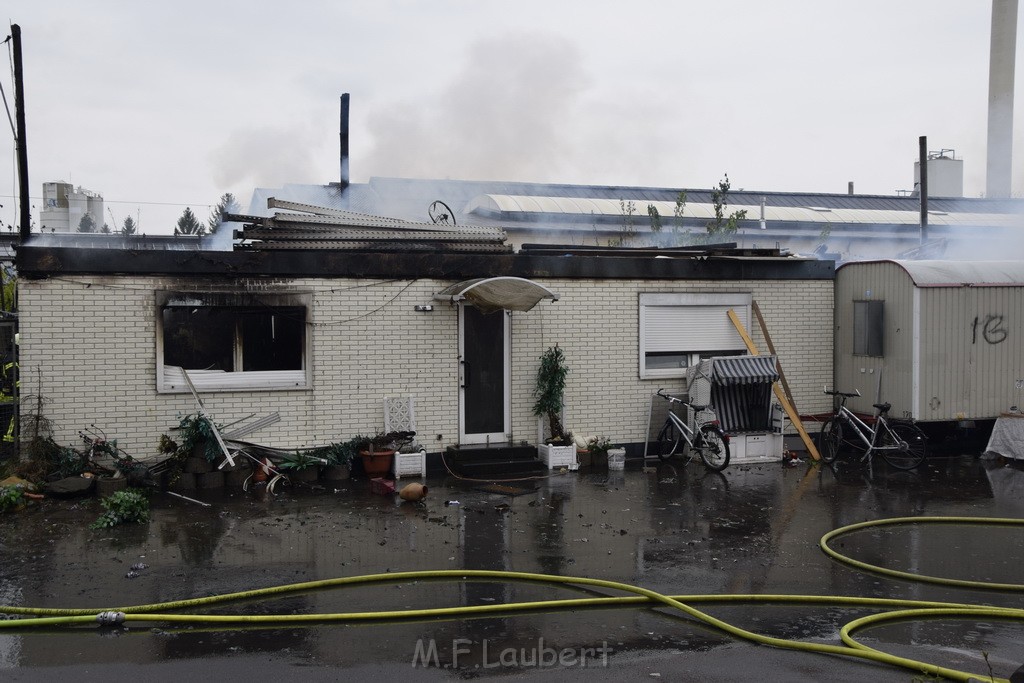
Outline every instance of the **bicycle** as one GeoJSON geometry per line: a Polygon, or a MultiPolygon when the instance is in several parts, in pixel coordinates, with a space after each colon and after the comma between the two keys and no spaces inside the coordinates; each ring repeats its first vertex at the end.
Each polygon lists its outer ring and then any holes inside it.
{"type": "Polygon", "coordinates": [[[663,393],[664,389],[659,389],[656,394],[669,402],[669,411],[665,422],[654,444],[654,453],[662,460],[667,460],[678,453],[682,442],[686,443],[686,463],[692,458],[695,450],[705,466],[712,471],[720,472],[728,466],[730,457],[729,438],[722,430],[717,419],[702,422],[692,428],[681,418],[673,412],[672,404],[677,403],[691,408],[696,412],[703,410],[708,406],[692,404],[672,395],[663,393]]]}
{"type": "Polygon", "coordinates": [[[823,423],[820,434],[819,445],[823,461],[832,464],[844,447],[865,447],[860,462],[866,461],[877,452],[892,467],[902,470],[911,470],[917,467],[925,460],[927,453],[927,438],[921,429],[911,421],[890,419],[887,414],[891,407],[891,403],[877,403],[872,406],[879,411],[872,428],[848,409],[845,404],[849,398],[862,396],[858,390],[852,393],[824,388],[824,394],[842,397],[836,415],[823,423]],[[859,440],[861,444],[847,439],[844,425],[848,425],[851,434],[859,440]]]}

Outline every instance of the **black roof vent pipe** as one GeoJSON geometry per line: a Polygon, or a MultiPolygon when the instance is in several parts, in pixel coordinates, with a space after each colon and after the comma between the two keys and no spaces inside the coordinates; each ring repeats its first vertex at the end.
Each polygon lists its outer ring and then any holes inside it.
{"type": "Polygon", "coordinates": [[[341,94],[340,106],[340,188],[343,192],[350,182],[349,171],[349,103],[350,97],[348,93],[341,94]]]}

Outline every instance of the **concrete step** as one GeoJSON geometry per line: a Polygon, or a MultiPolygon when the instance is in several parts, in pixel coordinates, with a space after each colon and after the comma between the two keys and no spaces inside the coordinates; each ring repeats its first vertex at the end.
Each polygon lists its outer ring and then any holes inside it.
{"type": "Polygon", "coordinates": [[[446,450],[446,459],[451,463],[495,461],[522,461],[535,460],[538,456],[536,445],[511,445],[507,443],[494,443],[492,444],[462,444],[454,446],[449,446],[446,450]]]}
{"type": "Polygon", "coordinates": [[[489,479],[498,480],[529,476],[542,475],[547,472],[547,467],[537,459],[517,459],[515,460],[493,460],[448,462],[451,469],[461,476],[476,479],[489,479]]]}

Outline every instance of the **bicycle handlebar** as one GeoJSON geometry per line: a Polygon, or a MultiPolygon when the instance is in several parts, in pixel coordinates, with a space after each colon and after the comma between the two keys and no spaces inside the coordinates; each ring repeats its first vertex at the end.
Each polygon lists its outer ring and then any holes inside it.
{"type": "Polygon", "coordinates": [[[853,393],[836,390],[828,390],[827,386],[823,386],[823,393],[835,396],[841,396],[847,398],[853,397],[857,397],[861,396],[859,389],[855,389],[853,393]]]}
{"type": "Polygon", "coordinates": [[[680,398],[667,394],[663,393],[665,388],[659,388],[659,390],[655,393],[659,396],[666,399],[671,403],[672,402],[684,403],[680,398]]]}

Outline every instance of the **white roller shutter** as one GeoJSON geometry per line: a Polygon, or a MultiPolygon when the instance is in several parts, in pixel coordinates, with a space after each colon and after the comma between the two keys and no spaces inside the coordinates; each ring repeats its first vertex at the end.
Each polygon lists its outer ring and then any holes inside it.
{"type": "Polygon", "coordinates": [[[662,294],[640,294],[640,377],[684,376],[684,368],[649,368],[647,361],[648,354],[674,353],[672,354],[742,351],[745,345],[739,333],[728,317],[728,311],[733,309],[745,328],[749,329],[751,295],[742,293],[694,293],[662,294]]]}

